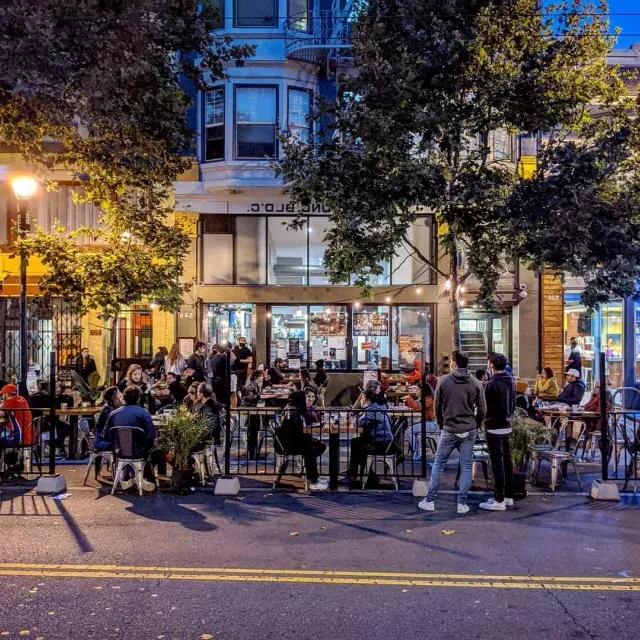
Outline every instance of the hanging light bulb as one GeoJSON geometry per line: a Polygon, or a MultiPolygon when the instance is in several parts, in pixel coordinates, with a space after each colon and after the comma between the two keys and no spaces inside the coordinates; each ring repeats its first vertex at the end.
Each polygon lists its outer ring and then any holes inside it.
{"type": "Polygon", "coordinates": [[[391,296],[386,296],[385,298],[385,302],[387,303],[391,303],[392,299],[391,296]]]}
{"type": "Polygon", "coordinates": [[[358,301],[357,300],[354,304],[354,306],[357,310],[358,309],[361,307],[361,303],[358,301]]]}
{"type": "Polygon", "coordinates": [[[416,290],[416,294],[418,294],[418,295],[422,293],[422,289],[421,287],[417,287],[416,290]]]}

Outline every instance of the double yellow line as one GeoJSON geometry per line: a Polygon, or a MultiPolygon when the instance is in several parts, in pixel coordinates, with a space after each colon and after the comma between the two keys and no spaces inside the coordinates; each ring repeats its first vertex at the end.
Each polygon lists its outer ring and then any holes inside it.
{"type": "Polygon", "coordinates": [[[171,581],[272,583],[365,586],[431,587],[507,589],[518,589],[640,592],[640,578],[622,577],[586,577],[464,574],[379,572],[234,568],[168,567],[100,564],[56,564],[0,563],[0,576],[130,580],[164,580],[171,581]]]}

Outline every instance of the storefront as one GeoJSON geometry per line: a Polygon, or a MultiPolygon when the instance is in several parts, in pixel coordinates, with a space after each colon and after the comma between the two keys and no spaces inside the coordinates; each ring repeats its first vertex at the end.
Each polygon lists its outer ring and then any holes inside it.
{"type": "Polygon", "coordinates": [[[512,359],[511,346],[511,313],[500,314],[481,312],[473,310],[460,310],[460,336],[461,348],[470,355],[470,369],[474,370],[486,368],[488,354],[492,352],[503,353],[511,364],[512,359]]]}
{"type": "Polygon", "coordinates": [[[234,345],[238,343],[238,339],[242,336],[246,337],[250,345],[255,342],[254,328],[256,324],[255,313],[255,306],[251,304],[206,304],[203,310],[202,339],[209,347],[214,344],[223,344],[229,342],[234,345]]]}

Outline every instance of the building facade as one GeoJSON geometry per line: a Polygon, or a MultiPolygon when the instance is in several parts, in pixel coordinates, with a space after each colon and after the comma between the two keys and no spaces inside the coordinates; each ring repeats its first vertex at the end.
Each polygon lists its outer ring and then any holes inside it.
{"type": "MultiPolygon", "coordinates": [[[[324,266],[323,235],[328,226],[328,211],[318,204],[299,211],[289,200],[272,166],[279,155],[277,128],[306,139],[310,132],[307,118],[314,95],[336,96],[336,74],[349,68],[352,9],[350,0],[224,0],[223,31],[240,43],[255,44],[256,54],[241,67],[228,67],[228,78],[198,96],[195,118],[198,124],[197,166],[188,178],[176,184],[176,209],[194,220],[193,249],[186,272],[193,288],[177,318],[177,333],[185,352],[197,337],[212,345],[246,336],[255,350],[257,363],[270,364],[277,356],[292,360],[292,366],[311,366],[320,358],[332,372],[356,373],[373,365],[393,370],[412,365],[418,348],[433,367],[451,347],[451,327],[448,299],[443,283],[402,248],[372,284],[372,298],[362,299],[359,290],[348,282],[331,284],[324,266]],[[303,228],[293,230],[288,225],[295,215],[304,215],[303,228]]],[[[520,273],[517,265],[505,265],[499,288],[504,307],[501,314],[487,314],[473,308],[474,282],[468,281],[460,325],[463,347],[471,352],[473,367],[484,367],[488,350],[504,351],[522,376],[533,377],[538,360],[538,285],[534,274],[520,273]],[[527,286],[527,298],[521,298],[521,284],[527,286]],[[527,340],[519,340],[526,330],[527,340]]],[[[427,212],[412,226],[412,239],[427,256],[437,256],[437,229],[427,212]]],[[[495,157],[522,162],[520,142],[506,133],[495,132],[493,143],[495,157]]]]}

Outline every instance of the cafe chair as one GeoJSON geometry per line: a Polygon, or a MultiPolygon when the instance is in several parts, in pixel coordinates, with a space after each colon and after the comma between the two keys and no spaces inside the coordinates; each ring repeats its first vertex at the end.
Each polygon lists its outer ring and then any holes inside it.
{"type": "Polygon", "coordinates": [[[361,479],[362,487],[364,491],[371,470],[376,468],[376,464],[382,460],[383,476],[386,476],[388,470],[390,476],[393,480],[395,490],[399,491],[399,483],[397,463],[397,459],[398,451],[402,451],[402,446],[394,448],[403,429],[404,425],[401,420],[394,433],[391,441],[383,454],[375,454],[367,455],[364,471],[361,479]]]}
{"type": "Polygon", "coordinates": [[[144,470],[148,462],[146,458],[140,455],[146,444],[146,435],[143,429],[136,427],[122,426],[112,428],[111,432],[114,438],[114,451],[116,460],[116,464],[111,495],[114,495],[117,488],[123,480],[124,472],[127,467],[131,468],[134,473],[134,481],[139,491],[139,496],[143,495],[142,483],[144,470]]]}
{"type": "Polygon", "coordinates": [[[207,467],[207,458],[206,449],[191,453],[190,456],[193,461],[193,466],[198,474],[202,486],[205,486],[206,479],[209,475],[207,467]]]}
{"type": "Polygon", "coordinates": [[[304,478],[304,491],[308,492],[309,483],[307,478],[304,457],[300,454],[296,454],[288,453],[282,444],[276,433],[277,424],[275,420],[269,421],[269,430],[273,439],[275,453],[276,469],[276,474],[273,483],[272,490],[276,489],[288,467],[291,464],[293,471],[292,475],[296,475],[296,468],[300,469],[299,475],[304,478]]]}
{"type": "Polygon", "coordinates": [[[550,462],[551,468],[550,489],[554,492],[558,481],[558,476],[563,476],[562,463],[566,463],[571,462],[578,481],[580,489],[582,489],[582,482],[577,467],[576,459],[581,443],[585,437],[586,425],[583,421],[577,420],[567,420],[562,426],[558,435],[554,448],[546,451],[541,451],[537,454],[538,460],[538,465],[534,479],[534,483],[537,478],[540,468],[540,462],[545,461],[550,462]],[[569,430],[569,440],[567,449],[560,449],[565,443],[567,439],[567,430],[569,430]]]}
{"type": "Polygon", "coordinates": [[[30,474],[33,470],[33,460],[35,460],[39,474],[42,474],[42,458],[43,448],[41,443],[42,431],[42,426],[46,417],[42,416],[32,420],[33,443],[29,445],[20,444],[14,448],[21,453],[22,458],[23,472],[30,474]]]}
{"type": "Polygon", "coordinates": [[[86,448],[89,455],[89,459],[83,484],[85,487],[91,470],[95,465],[96,460],[100,459],[100,467],[96,467],[95,472],[95,479],[97,480],[100,470],[103,465],[109,469],[113,469],[114,456],[113,451],[96,451],[94,443],[95,441],[95,435],[90,431],[88,419],[81,419],[78,424],[78,431],[81,436],[81,442],[86,448]]]}

